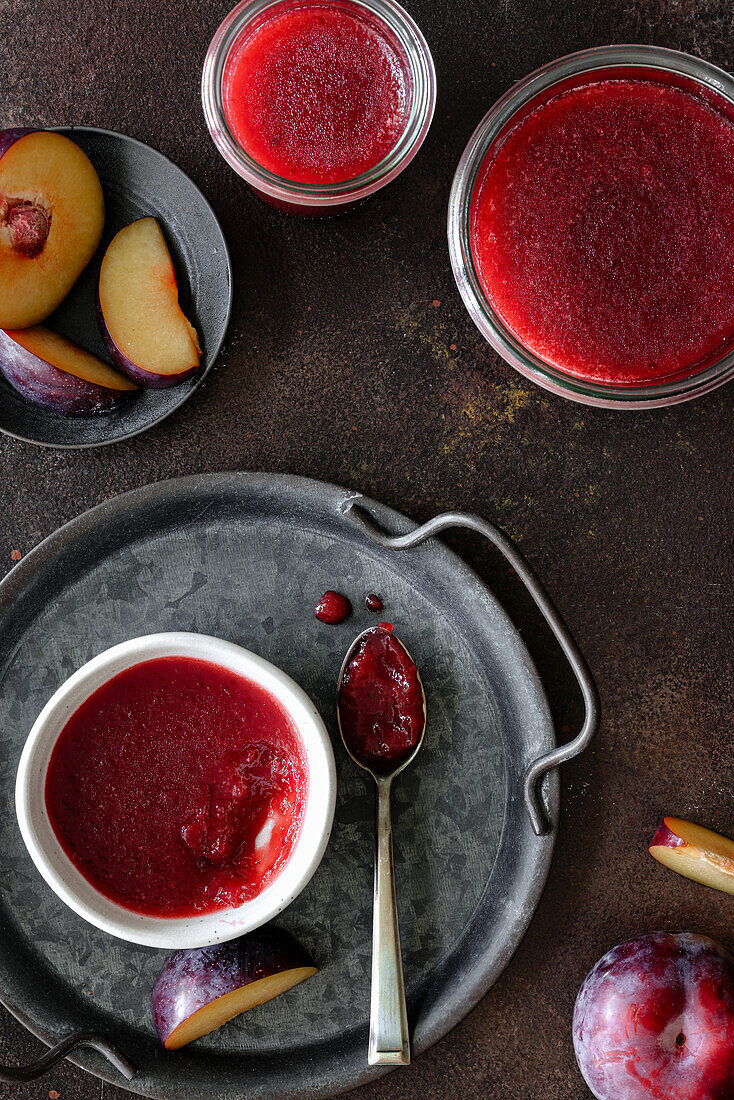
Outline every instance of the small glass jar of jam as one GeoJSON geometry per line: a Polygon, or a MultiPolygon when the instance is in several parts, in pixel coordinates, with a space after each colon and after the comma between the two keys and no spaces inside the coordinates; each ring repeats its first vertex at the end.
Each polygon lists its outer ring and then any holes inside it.
{"type": "Polygon", "coordinates": [[[288,213],[315,216],[337,213],[357,204],[393,180],[411,161],[422,144],[432,120],[436,94],[435,71],[430,51],[417,25],[394,0],[244,0],[223,20],[208,49],[202,79],[203,108],[211,136],[223,157],[265,201],[288,213]]]}

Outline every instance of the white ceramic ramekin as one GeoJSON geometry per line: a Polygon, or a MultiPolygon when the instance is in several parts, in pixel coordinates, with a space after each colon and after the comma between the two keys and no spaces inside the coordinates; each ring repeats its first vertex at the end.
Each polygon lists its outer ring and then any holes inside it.
{"type": "Polygon", "coordinates": [[[319,713],[304,691],[280,669],[244,648],[216,638],[194,633],[172,632],[145,636],[121,643],[95,657],[66,680],[47,703],[34,724],[22,752],[16,780],[16,808],[21,834],[35,865],[48,884],[69,907],[93,925],[128,942],[168,949],[198,947],[229,940],[264,924],[290,904],[311,879],[326,849],[333,821],[336,793],[336,771],[330,739],[319,713]],[[309,784],[302,828],[287,864],[256,898],[235,907],[189,918],[158,918],[132,912],[102,895],[75,867],[57,840],[48,817],[45,800],[46,773],[55,742],[70,716],[96,689],[124,669],[147,660],[169,656],[193,657],[219,664],[259,684],[277,698],[290,715],[300,735],[308,763],[309,784]]]}

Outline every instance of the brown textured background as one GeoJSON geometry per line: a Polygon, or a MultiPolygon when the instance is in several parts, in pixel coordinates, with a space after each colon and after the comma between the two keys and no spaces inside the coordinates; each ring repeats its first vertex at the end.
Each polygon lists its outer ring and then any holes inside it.
{"type": "MultiPolygon", "coordinates": [[[[644,851],[661,812],[687,816],[734,834],[732,739],[732,418],[734,387],[669,411],[632,414],[591,411],[544,394],[503,365],[481,340],[460,303],[448,262],[444,219],[451,176],[468,136],[489,105],[516,79],[561,53],[608,42],[645,41],[687,50],[734,69],[734,12],[729,0],[405,0],[433,46],[440,82],[436,120],[421,154],[393,186],[353,213],[326,222],[293,220],[263,207],[230,172],[209,142],[199,105],[198,81],[204,51],[229,1],[120,0],[116,3],[0,0],[0,125],[80,123],[118,129],[156,146],[186,170],[212,200],[230,244],[236,275],[235,309],[226,347],[209,381],[182,411],[143,437],[93,452],[53,452],[0,438],[0,564],[3,569],[61,523],[101,500],[156,479],[206,470],[263,469],[298,473],[358,488],[422,520],[447,507],[476,510],[501,523],[519,542],[554,594],[598,677],[605,712],[594,750],[563,770],[563,820],[550,881],[529,934],[503,978],[467,1020],[416,1064],[360,1091],[367,1098],[456,1097],[580,1100],[588,1096],[573,1059],[569,1023],[577,985],[600,954],[626,936],[656,928],[706,931],[734,948],[734,912],[729,899],[666,873],[644,851]]],[[[578,705],[562,663],[518,588],[491,554],[469,537],[452,542],[495,589],[519,624],[543,674],[559,727],[574,728],[578,705]]],[[[66,1066],[31,1086],[0,1089],[19,1100],[123,1100],[126,1094],[66,1066]]],[[[0,1017],[0,1061],[30,1060],[42,1047],[4,1013],[0,1017]]]]}

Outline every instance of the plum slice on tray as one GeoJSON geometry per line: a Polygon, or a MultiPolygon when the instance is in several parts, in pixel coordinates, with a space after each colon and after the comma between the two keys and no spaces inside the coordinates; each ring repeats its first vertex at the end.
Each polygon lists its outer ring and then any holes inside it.
{"type": "Polygon", "coordinates": [[[176,272],[164,237],[156,218],[146,217],[135,221],[118,232],[108,247],[101,265],[98,293],[98,320],[105,344],[116,366],[133,380],[151,388],[166,388],[177,385],[188,378],[199,368],[201,351],[196,331],[180,308],[176,272]]]}
{"type": "Polygon", "coordinates": [[[98,176],[86,155],[73,141],[56,132],[11,129],[0,132],[0,328],[19,329],[34,325],[45,319],[62,301],[92,257],[100,241],[104,223],[104,199],[98,176]]]}
{"type": "Polygon", "coordinates": [[[90,415],[117,407],[139,389],[136,385],[109,365],[55,332],[39,325],[21,330],[0,330],[0,370],[10,384],[29,401],[42,408],[69,416],[90,415]]]}
{"type": "Polygon", "coordinates": [[[177,951],[169,959],[158,976],[151,995],[151,1009],[157,1032],[166,1049],[175,1050],[209,1033],[235,1017],[278,996],[316,974],[317,970],[304,950],[291,935],[280,929],[270,927],[260,929],[241,938],[207,947],[177,951]]]}

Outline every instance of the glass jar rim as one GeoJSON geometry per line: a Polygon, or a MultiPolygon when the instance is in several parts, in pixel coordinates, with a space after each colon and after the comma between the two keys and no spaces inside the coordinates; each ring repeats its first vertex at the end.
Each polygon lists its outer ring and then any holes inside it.
{"type": "Polygon", "coordinates": [[[726,100],[734,109],[734,79],[715,65],[679,51],[649,45],[625,44],[596,47],[562,56],[533,71],[506,91],[488,111],[471,136],[458,165],[451,189],[448,212],[448,234],[451,265],[460,294],[471,317],[490,345],[516,370],[545,389],[582,404],[608,408],[650,408],[678,403],[700,396],[734,378],[734,348],[707,366],[686,376],[643,385],[611,385],[575,377],[545,361],[518,340],[493,309],[478,277],[470,241],[470,207],[478,174],[493,143],[518,113],[542,93],[568,78],[588,76],[598,70],[633,68],[670,73],[696,82],[726,100]]]}
{"type": "Polygon", "coordinates": [[[419,27],[408,13],[394,0],[240,0],[219,26],[209,46],[203,67],[201,91],[205,118],[212,138],[220,153],[233,169],[253,187],[276,200],[320,207],[360,201],[387,184],[407,166],[421,147],[432,121],[436,103],[436,73],[431,51],[419,27]],[[399,139],[388,155],[367,171],[351,179],[329,184],[309,184],[288,179],[263,167],[242,147],[231,132],[223,109],[222,79],[226,62],[233,47],[249,23],[272,8],[305,7],[313,4],[361,8],[387,26],[403,48],[413,82],[413,93],[410,113],[399,139]]]}

